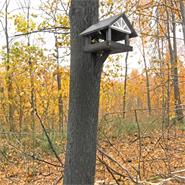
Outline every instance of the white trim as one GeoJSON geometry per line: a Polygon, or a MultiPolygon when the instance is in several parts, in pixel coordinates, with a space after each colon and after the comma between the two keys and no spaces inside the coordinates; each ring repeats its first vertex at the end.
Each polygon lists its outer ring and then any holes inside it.
{"type": "Polygon", "coordinates": [[[121,31],[127,33],[131,34],[131,31],[126,23],[122,17],[119,19],[111,25],[111,28],[113,28],[121,31]]]}

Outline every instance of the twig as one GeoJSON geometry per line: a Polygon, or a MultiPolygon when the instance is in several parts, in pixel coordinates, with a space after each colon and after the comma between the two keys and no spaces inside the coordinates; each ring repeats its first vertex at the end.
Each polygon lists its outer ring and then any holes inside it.
{"type": "Polygon", "coordinates": [[[30,157],[34,160],[38,160],[37,161],[45,163],[55,167],[62,167],[62,166],[51,163],[45,160],[41,159],[36,156],[32,154],[23,153],[26,155],[30,157]]]}
{"type": "Polygon", "coordinates": [[[8,144],[14,148],[19,151],[26,156],[30,157],[34,160],[36,160],[40,162],[45,163],[52,166],[57,167],[62,167],[62,166],[48,162],[48,161],[41,159],[36,156],[32,154],[29,154],[19,149],[15,146],[8,142],[8,144]]]}
{"type": "Polygon", "coordinates": [[[105,166],[107,170],[111,175],[115,181],[117,185],[121,185],[120,184],[114,175],[113,172],[118,175],[124,178],[127,177],[122,174],[116,171],[111,167],[104,161],[99,157],[98,156],[98,160],[105,166]]]}
{"type": "Polygon", "coordinates": [[[132,176],[126,168],[125,168],[110,156],[104,152],[100,149],[98,147],[98,150],[101,154],[105,156],[110,160],[116,164],[124,171],[125,171],[128,176],[132,182],[136,183],[136,184],[138,183],[134,180],[134,176],[133,178],[132,176]]]}
{"type": "Polygon", "coordinates": [[[49,144],[51,148],[51,149],[55,156],[62,166],[63,168],[64,166],[64,165],[62,161],[58,155],[55,149],[49,136],[43,123],[41,118],[38,114],[37,110],[35,108],[35,113],[39,120],[45,134],[47,138],[49,144]]]}
{"type": "Polygon", "coordinates": [[[53,185],[57,185],[63,178],[63,175],[57,179],[56,180],[53,185]]]}
{"type": "Polygon", "coordinates": [[[99,129],[99,131],[102,135],[103,133],[103,135],[107,140],[107,141],[111,147],[113,147],[116,151],[116,153],[117,151],[119,155],[124,163],[126,162],[126,159],[125,161],[122,153],[121,153],[119,149],[114,146],[114,145],[106,135],[104,132],[99,129]]]}
{"type": "Polygon", "coordinates": [[[137,172],[138,172],[139,179],[141,182],[141,165],[142,151],[142,147],[141,136],[141,132],[138,120],[137,111],[136,110],[134,111],[135,115],[135,120],[137,125],[138,133],[139,148],[139,157],[138,168],[137,172]]]}
{"type": "Polygon", "coordinates": [[[7,154],[5,154],[1,149],[0,152],[2,155],[8,162],[13,163],[13,162],[8,159],[7,154]]]}

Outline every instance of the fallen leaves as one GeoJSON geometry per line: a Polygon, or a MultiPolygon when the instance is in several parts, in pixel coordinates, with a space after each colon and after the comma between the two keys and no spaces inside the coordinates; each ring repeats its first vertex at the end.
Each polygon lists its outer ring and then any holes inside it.
{"type": "MultiPolygon", "coordinates": [[[[107,185],[120,184],[128,185],[135,184],[133,180],[143,185],[158,185],[166,184],[168,185],[185,184],[185,134],[178,130],[175,135],[173,129],[169,133],[165,133],[163,137],[161,137],[161,131],[150,133],[150,137],[142,136],[141,135],[140,142],[138,140],[137,135],[129,136],[122,138],[105,138],[99,141],[99,149],[97,153],[97,159],[96,182],[97,185],[103,184],[107,185]],[[139,142],[142,145],[139,147],[139,142]],[[139,156],[141,151],[141,156],[139,156]]],[[[63,175],[63,167],[49,165],[49,163],[54,164],[58,163],[54,156],[47,153],[41,153],[34,151],[33,155],[39,155],[40,161],[35,158],[35,160],[16,149],[4,139],[1,139],[0,150],[4,148],[4,152],[0,159],[1,163],[0,168],[0,182],[4,185],[14,184],[18,185],[29,184],[37,185],[52,184],[61,184],[63,175]],[[47,161],[50,163],[41,162],[43,161],[47,161]],[[6,144],[6,151],[4,147],[6,144]]],[[[64,152],[60,156],[64,163],[64,152]]],[[[18,149],[21,146],[17,146],[18,149]]],[[[31,149],[27,151],[30,152],[31,149]]]]}

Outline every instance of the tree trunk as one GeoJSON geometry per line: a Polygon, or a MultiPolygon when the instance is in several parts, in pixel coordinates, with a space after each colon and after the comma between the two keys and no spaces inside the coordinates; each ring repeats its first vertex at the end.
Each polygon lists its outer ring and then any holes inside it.
{"type": "Polygon", "coordinates": [[[178,120],[182,120],[183,118],[183,113],[181,109],[180,108],[181,103],[179,87],[178,76],[177,56],[176,39],[176,33],[175,16],[172,12],[172,24],[173,42],[173,47],[170,39],[170,35],[169,14],[168,10],[166,11],[167,15],[167,21],[168,19],[167,26],[167,34],[168,44],[170,55],[171,73],[172,78],[173,82],[174,100],[175,112],[177,121],[178,120]]]}
{"type": "Polygon", "coordinates": [[[8,7],[9,3],[8,0],[6,0],[5,5],[5,29],[6,45],[6,55],[7,53],[6,62],[7,80],[6,78],[7,85],[8,101],[8,122],[10,131],[14,131],[15,127],[14,129],[13,116],[13,94],[12,79],[12,75],[10,71],[10,51],[9,42],[8,25],[8,7]]]}
{"type": "Polygon", "coordinates": [[[58,97],[58,109],[59,125],[59,130],[60,132],[62,128],[63,131],[64,124],[63,122],[64,118],[63,105],[62,90],[62,86],[61,75],[59,68],[60,69],[59,59],[59,55],[58,40],[56,33],[54,36],[55,36],[55,47],[56,53],[57,69],[57,81],[58,97]]]}
{"type": "Polygon", "coordinates": [[[166,107],[167,120],[166,121],[167,125],[165,126],[169,126],[170,124],[170,103],[171,95],[170,91],[171,93],[170,89],[171,91],[170,84],[171,81],[170,76],[170,64],[169,63],[167,64],[168,70],[168,75],[167,88],[166,86],[167,92],[167,96],[166,103],[167,109],[166,107]]]}
{"type": "Polygon", "coordinates": [[[96,157],[97,133],[98,114],[99,102],[99,98],[100,84],[101,74],[103,63],[109,54],[104,54],[100,55],[96,54],[88,54],[83,51],[85,43],[85,39],[79,36],[80,33],[88,27],[98,21],[98,10],[99,0],[88,0],[82,1],[76,0],[72,0],[71,3],[70,15],[71,31],[71,66],[70,83],[69,116],[67,134],[67,148],[65,161],[64,180],[64,185],[73,185],[71,184],[80,185],[92,185],[94,184],[96,157]]]}
{"type": "Polygon", "coordinates": [[[29,69],[30,81],[31,91],[30,95],[31,107],[31,114],[32,130],[34,134],[35,131],[35,107],[36,109],[35,100],[35,91],[34,78],[33,69],[33,65],[31,59],[29,59],[29,69]]]}
{"type": "MultiPolygon", "coordinates": [[[[150,88],[149,75],[148,70],[146,58],[145,49],[144,39],[145,38],[141,37],[142,49],[142,51],[144,66],[146,78],[146,87],[147,93],[146,91],[147,95],[147,104],[149,115],[151,114],[151,103],[150,88]]],[[[140,16],[139,19],[139,23],[140,29],[141,31],[142,25],[141,27],[140,16]]]]}
{"type": "MultiPolygon", "coordinates": [[[[27,39],[28,55],[29,53],[28,60],[29,69],[30,81],[30,85],[31,89],[30,96],[31,112],[30,111],[31,121],[33,123],[31,123],[33,134],[35,133],[35,109],[36,107],[35,98],[36,100],[35,95],[35,87],[34,78],[33,63],[31,59],[30,46],[30,37],[28,33],[27,39]]],[[[27,30],[29,33],[30,25],[30,7],[31,3],[30,0],[28,2],[27,21],[27,26],[28,30],[27,30]]]]}
{"type": "Polygon", "coordinates": [[[157,17],[156,22],[157,20],[157,36],[158,34],[157,41],[158,56],[159,60],[160,68],[161,84],[162,100],[162,131],[164,131],[164,127],[165,129],[167,119],[166,118],[166,102],[167,98],[165,92],[166,92],[165,89],[167,89],[166,86],[164,69],[165,67],[164,59],[163,46],[164,48],[163,41],[164,43],[163,38],[161,38],[159,37],[160,33],[159,18],[159,7],[157,7],[157,12],[156,10],[157,17]]]}
{"type": "Polygon", "coordinates": [[[126,111],[125,113],[126,109],[126,102],[127,88],[127,83],[128,69],[128,57],[129,53],[127,51],[125,61],[125,72],[124,87],[123,102],[123,119],[125,119],[125,117],[126,111]]]}
{"type": "MultiPolygon", "coordinates": [[[[144,54],[144,58],[143,56],[144,60],[145,72],[146,78],[146,82],[147,96],[147,103],[149,115],[151,114],[151,105],[150,90],[150,85],[149,78],[148,69],[145,56],[144,54]]],[[[144,44],[143,47],[143,52],[145,53],[144,48],[144,44]]]]}
{"type": "Polygon", "coordinates": [[[184,45],[185,43],[185,6],[183,0],[180,0],[180,10],[182,18],[182,25],[184,40],[184,45]]]}
{"type": "Polygon", "coordinates": [[[172,66],[173,73],[172,71],[173,79],[174,92],[175,108],[176,116],[177,120],[182,120],[183,118],[183,112],[181,108],[181,103],[180,92],[179,85],[178,68],[178,59],[177,52],[176,35],[176,30],[175,15],[172,11],[172,20],[173,24],[172,22],[173,31],[172,29],[173,35],[173,51],[174,49],[173,56],[174,54],[173,61],[174,59],[172,66]]]}

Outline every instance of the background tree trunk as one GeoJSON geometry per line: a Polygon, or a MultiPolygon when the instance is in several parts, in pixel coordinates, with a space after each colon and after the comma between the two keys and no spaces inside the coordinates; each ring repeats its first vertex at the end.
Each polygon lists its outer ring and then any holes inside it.
{"type": "Polygon", "coordinates": [[[98,21],[98,10],[99,0],[88,0],[82,1],[76,0],[72,0],[71,3],[70,15],[71,31],[71,63],[70,86],[69,115],[67,135],[67,147],[65,163],[64,178],[64,185],[83,184],[94,185],[96,157],[97,131],[98,115],[99,101],[100,81],[103,62],[108,55],[100,55],[100,57],[96,54],[88,54],[83,51],[85,43],[85,39],[79,36],[80,33],[88,27],[98,21]],[[104,58],[101,62],[100,58],[104,58]]]}
{"type": "Polygon", "coordinates": [[[162,98],[162,130],[163,132],[165,127],[166,121],[166,101],[167,99],[165,93],[166,91],[164,90],[168,88],[166,88],[165,71],[164,72],[165,67],[164,56],[163,49],[164,45],[163,44],[163,38],[161,38],[159,37],[160,33],[160,27],[159,23],[160,25],[159,18],[159,7],[157,7],[156,13],[157,17],[156,21],[157,25],[157,46],[158,56],[160,67],[161,86],[162,98]]]}
{"type": "MultiPolygon", "coordinates": [[[[174,102],[176,118],[178,120],[182,120],[183,118],[183,113],[181,109],[180,110],[181,103],[179,87],[178,76],[178,69],[177,56],[176,39],[176,31],[175,16],[173,12],[172,13],[172,24],[173,42],[173,48],[170,38],[170,28],[169,21],[167,23],[167,35],[169,51],[170,55],[171,73],[173,84],[174,98],[174,102]]],[[[166,10],[167,16],[167,20],[171,20],[170,19],[168,10],[166,10]]]]}
{"type": "Polygon", "coordinates": [[[57,69],[57,82],[58,98],[58,109],[59,125],[59,131],[63,131],[64,125],[64,120],[63,122],[64,118],[63,104],[62,91],[62,85],[61,74],[60,70],[59,55],[58,40],[57,36],[58,35],[54,34],[55,38],[55,49],[56,53],[57,69]]]}
{"type": "Polygon", "coordinates": [[[176,22],[175,15],[172,11],[172,23],[173,31],[172,29],[173,35],[173,52],[174,50],[173,55],[174,55],[173,60],[174,60],[172,66],[173,73],[172,71],[173,79],[174,93],[175,105],[175,109],[177,120],[182,120],[183,118],[183,112],[181,108],[181,102],[179,86],[178,68],[178,60],[177,51],[176,34],[176,25],[175,20],[176,22]]]}
{"type": "MultiPolygon", "coordinates": [[[[147,99],[147,106],[149,114],[150,116],[151,114],[151,102],[150,87],[149,75],[148,68],[146,59],[145,46],[144,39],[145,38],[141,37],[142,51],[142,53],[144,65],[146,80],[146,89],[147,93],[146,91],[147,99]]],[[[139,24],[140,32],[142,32],[141,20],[139,16],[139,24]]]]}
{"type": "MultiPolygon", "coordinates": [[[[31,88],[30,97],[31,110],[30,114],[31,118],[31,122],[32,132],[35,133],[35,114],[36,102],[35,91],[34,74],[33,63],[31,58],[30,47],[30,36],[28,33],[27,38],[27,40],[28,54],[29,55],[28,58],[29,71],[30,79],[30,90],[31,88]]],[[[27,32],[29,33],[30,29],[30,8],[31,4],[30,0],[29,0],[27,6],[27,28],[28,28],[27,32]]]]}
{"type": "Polygon", "coordinates": [[[126,103],[127,89],[127,80],[128,76],[127,78],[128,74],[128,57],[129,53],[127,51],[125,61],[125,74],[124,83],[124,87],[123,102],[123,119],[125,119],[126,109],[126,103]]]}
{"type": "Polygon", "coordinates": [[[13,94],[12,79],[12,75],[10,69],[10,50],[9,41],[8,24],[8,10],[9,2],[10,1],[6,0],[5,5],[5,28],[4,32],[5,30],[6,46],[6,65],[7,77],[6,81],[7,85],[7,89],[8,103],[8,122],[10,131],[14,131],[15,127],[14,129],[13,116],[13,94]]]}
{"type": "Polygon", "coordinates": [[[183,0],[180,0],[180,10],[182,18],[182,25],[184,40],[184,45],[185,43],[185,6],[183,2],[183,0]]]}

